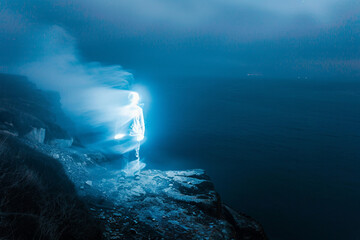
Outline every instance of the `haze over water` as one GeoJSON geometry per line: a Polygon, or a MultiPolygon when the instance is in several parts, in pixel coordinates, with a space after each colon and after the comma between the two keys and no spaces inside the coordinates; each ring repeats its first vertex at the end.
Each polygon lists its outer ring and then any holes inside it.
{"type": "Polygon", "coordinates": [[[149,140],[143,147],[144,154],[150,167],[165,169],[205,168],[215,183],[225,202],[257,219],[264,227],[270,239],[356,239],[359,233],[357,226],[360,209],[360,180],[359,176],[360,166],[360,83],[356,81],[338,79],[334,80],[262,79],[229,79],[208,81],[208,85],[204,87],[189,79],[175,84],[163,84],[155,87],[157,96],[149,113],[148,119],[156,134],[150,130],[149,137],[153,136],[156,140],[149,140]]]}

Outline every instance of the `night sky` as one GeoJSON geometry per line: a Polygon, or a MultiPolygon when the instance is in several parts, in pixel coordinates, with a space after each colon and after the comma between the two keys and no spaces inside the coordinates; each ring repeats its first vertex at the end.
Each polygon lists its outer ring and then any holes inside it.
{"type": "Polygon", "coordinates": [[[49,26],[57,25],[63,28],[76,39],[78,50],[85,61],[97,61],[110,64],[119,64],[135,73],[146,77],[171,76],[238,77],[250,74],[257,74],[267,77],[298,77],[325,76],[329,77],[344,75],[353,77],[359,75],[359,17],[360,5],[358,1],[348,0],[287,1],[283,0],[263,1],[219,1],[215,0],[207,1],[147,1],[143,0],[131,1],[97,0],[78,1],[46,1],[42,0],[24,1],[1,1],[1,46],[7,46],[2,51],[0,60],[2,68],[19,60],[26,49],[29,36],[49,26]]]}
{"type": "Polygon", "coordinates": [[[264,227],[270,239],[356,239],[360,236],[358,222],[360,195],[359,166],[360,122],[360,1],[352,0],[265,0],[261,1],[249,0],[185,0],[181,1],[149,0],[41,0],[24,1],[4,0],[0,2],[0,72],[29,75],[44,80],[34,81],[42,88],[61,91],[64,107],[68,106],[72,87],[77,91],[88,85],[81,83],[84,69],[96,74],[96,82],[107,82],[114,68],[122,80],[130,81],[142,94],[147,128],[147,140],[142,147],[142,155],[150,168],[171,169],[205,168],[213,180],[224,201],[239,210],[257,219],[264,227]],[[48,59],[39,65],[21,66],[39,59],[48,59]],[[112,67],[110,72],[106,67],[97,70],[98,65],[112,67]]]}

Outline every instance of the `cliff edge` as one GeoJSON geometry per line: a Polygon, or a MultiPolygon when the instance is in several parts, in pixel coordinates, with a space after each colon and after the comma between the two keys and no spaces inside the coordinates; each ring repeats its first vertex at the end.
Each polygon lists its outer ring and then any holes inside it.
{"type": "Polygon", "coordinates": [[[204,170],[198,169],[183,171],[171,171],[149,170],[142,171],[138,179],[124,177],[120,171],[104,163],[111,161],[100,152],[74,144],[75,136],[71,136],[63,125],[57,123],[57,118],[66,119],[59,106],[58,98],[37,89],[25,79],[16,76],[0,75],[0,162],[0,191],[4,191],[0,198],[0,227],[4,230],[1,239],[32,239],[40,236],[44,239],[245,239],[261,240],[267,239],[261,225],[250,217],[236,211],[224,204],[204,170]],[[26,228],[26,234],[13,231],[21,231],[21,224],[33,226],[26,228]],[[52,231],[47,231],[50,225],[43,224],[47,221],[51,226],[52,231]],[[33,190],[39,197],[30,196],[33,190]],[[23,201],[29,195],[30,200],[23,201]]]}

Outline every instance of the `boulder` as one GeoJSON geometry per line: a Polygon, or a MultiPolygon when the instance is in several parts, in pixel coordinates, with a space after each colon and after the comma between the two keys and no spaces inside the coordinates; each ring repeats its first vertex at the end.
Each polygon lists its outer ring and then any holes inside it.
{"type": "Polygon", "coordinates": [[[44,143],[45,138],[45,134],[46,132],[44,128],[33,128],[30,132],[25,135],[24,137],[29,140],[32,141],[40,143],[44,143]]]}

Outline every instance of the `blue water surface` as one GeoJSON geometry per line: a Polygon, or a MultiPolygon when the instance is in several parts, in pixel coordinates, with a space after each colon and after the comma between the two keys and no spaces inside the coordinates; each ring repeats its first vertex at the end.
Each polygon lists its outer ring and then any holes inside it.
{"type": "Polygon", "coordinates": [[[224,202],[258,220],[264,227],[270,239],[288,240],[305,239],[360,239],[359,217],[360,213],[360,81],[354,80],[268,79],[183,79],[175,81],[152,83],[152,105],[147,114],[147,141],[142,147],[142,154],[150,168],[171,169],[204,168],[211,177],[224,202]]]}

